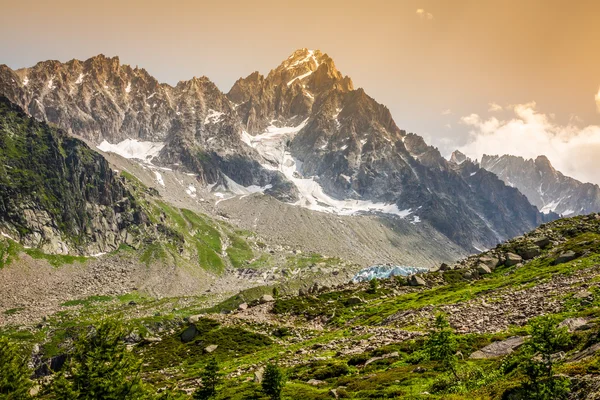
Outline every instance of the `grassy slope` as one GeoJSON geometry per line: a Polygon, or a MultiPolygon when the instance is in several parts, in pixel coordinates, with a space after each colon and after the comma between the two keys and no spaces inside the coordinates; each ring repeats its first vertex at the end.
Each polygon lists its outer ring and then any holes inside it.
{"type": "MultiPolygon", "coordinates": [[[[42,349],[48,356],[61,353],[67,339],[76,331],[107,314],[128,316],[129,323],[143,336],[161,336],[162,342],[135,346],[134,351],[145,359],[144,375],[147,381],[159,387],[184,388],[195,387],[195,379],[211,355],[202,351],[206,345],[217,344],[216,356],[225,372],[230,375],[220,392],[219,399],[246,399],[258,390],[258,385],[252,381],[254,366],[277,360],[286,367],[289,382],[283,391],[286,399],[330,399],[329,389],[336,389],[341,398],[367,399],[380,398],[487,399],[500,398],[506,389],[517,385],[524,379],[514,367],[514,356],[503,359],[460,361],[460,368],[478,372],[468,388],[456,389],[457,393],[433,392],[432,385],[446,376],[435,362],[423,361],[421,354],[423,339],[417,335],[413,339],[393,341],[383,346],[378,343],[379,329],[426,332],[429,320],[416,320],[411,326],[387,326],[381,323],[389,316],[408,309],[418,314],[420,309],[429,309],[489,296],[500,291],[529,289],[556,277],[589,274],[588,286],[593,299],[584,301],[565,293],[562,310],[554,315],[558,321],[568,317],[582,316],[596,323],[600,322],[600,271],[600,225],[598,221],[587,222],[582,230],[582,218],[556,222],[548,226],[564,237],[564,241],[523,266],[501,267],[482,279],[467,282],[454,276],[446,280],[453,282],[422,289],[406,287],[403,279],[384,280],[376,293],[370,293],[366,284],[350,286],[308,297],[286,297],[276,301],[271,320],[262,322],[208,314],[196,324],[200,333],[191,343],[182,343],[178,336],[188,325],[185,317],[202,312],[201,299],[149,299],[134,295],[117,298],[90,298],[70,304],[75,310],[51,317],[42,331],[27,332],[12,330],[3,333],[30,342],[48,340],[42,349]],[[556,255],[570,248],[582,254],[577,260],[553,266],[556,255]],[[363,340],[371,343],[363,353],[345,355],[339,351],[363,340]],[[368,358],[398,352],[398,356],[363,365],[368,358]],[[323,380],[322,386],[313,386],[306,383],[310,379],[323,380]],[[365,301],[354,305],[349,298],[359,297],[365,301]],[[146,317],[131,317],[140,314],[140,310],[146,310],[146,317]],[[315,321],[323,325],[324,329],[315,329],[315,321]]],[[[527,335],[528,326],[511,326],[506,330],[485,334],[474,333],[457,335],[460,352],[466,356],[492,342],[514,335],[527,335]]],[[[600,353],[579,362],[563,364],[560,371],[571,376],[591,375],[600,378],[600,353]]],[[[572,345],[565,349],[567,356],[600,341],[599,324],[589,330],[572,333],[572,345]]],[[[202,230],[202,222],[181,211],[179,223],[195,226],[207,243],[216,238],[202,230]]],[[[444,283],[444,275],[432,276],[444,283]]],[[[230,299],[228,308],[239,304],[230,299]]],[[[508,251],[515,243],[504,245],[508,251]]]]}

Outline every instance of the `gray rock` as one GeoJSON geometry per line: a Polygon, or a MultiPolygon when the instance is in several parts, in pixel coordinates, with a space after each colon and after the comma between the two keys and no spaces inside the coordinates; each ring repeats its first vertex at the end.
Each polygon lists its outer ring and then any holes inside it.
{"type": "Polygon", "coordinates": [[[273,302],[275,300],[272,295],[265,294],[260,299],[260,303],[263,304],[261,303],[273,302]]]}
{"type": "Polygon", "coordinates": [[[318,386],[326,384],[326,382],[320,380],[314,379],[309,379],[311,380],[307,381],[307,384],[314,386],[318,386]]]}
{"type": "Polygon", "coordinates": [[[471,354],[469,358],[476,359],[482,359],[493,358],[502,356],[507,355],[511,353],[517,348],[521,346],[524,342],[524,337],[511,337],[503,341],[495,342],[471,354]]]}
{"type": "Polygon", "coordinates": [[[532,239],[533,244],[543,249],[543,248],[547,247],[550,243],[550,239],[547,237],[543,236],[541,237],[537,237],[532,239]]]}
{"type": "Polygon", "coordinates": [[[482,275],[491,274],[492,270],[491,272],[491,268],[484,264],[479,264],[477,268],[477,272],[482,275]]]}
{"type": "Polygon", "coordinates": [[[180,340],[184,343],[188,343],[190,342],[197,336],[198,332],[196,326],[192,324],[186,328],[180,335],[180,340]]]}
{"type": "Polygon", "coordinates": [[[587,324],[587,320],[583,318],[568,318],[561,322],[558,326],[561,327],[567,327],[570,332],[573,332],[577,330],[581,327],[586,325],[587,324]]]}
{"type": "Polygon", "coordinates": [[[488,267],[490,270],[494,270],[500,263],[500,262],[499,258],[491,256],[484,256],[479,258],[479,262],[484,265],[488,267]]]}
{"type": "Polygon", "coordinates": [[[565,252],[558,256],[554,262],[554,265],[556,265],[569,262],[577,258],[577,257],[576,253],[570,250],[565,252]]]}
{"type": "Polygon", "coordinates": [[[332,397],[336,399],[340,398],[339,397],[336,389],[330,389],[329,394],[332,397]]]}
{"type": "Polygon", "coordinates": [[[417,275],[412,275],[408,278],[408,282],[410,286],[425,286],[426,284],[425,280],[421,277],[417,275]]]}
{"type": "Polygon", "coordinates": [[[509,266],[513,266],[522,262],[523,260],[521,256],[510,252],[509,251],[506,255],[506,258],[505,265],[511,267],[509,266]]]}
{"type": "Polygon", "coordinates": [[[211,353],[215,351],[218,347],[218,345],[210,345],[206,347],[205,346],[204,351],[207,353],[211,353]]]}
{"type": "Polygon", "coordinates": [[[255,383],[262,383],[265,369],[261,366],[262,367],[257,368],[254,373],[254,379],[253,379],[255,383]]]}
{"type": "Polygon", "coordinates": [[[246,303],[242,303],[238,306],[238,310],[242,311],[247,309],[248,308],[248,304],[246,303]]]}
{"type": "Polygon", "coordinates": [[[525,248],[520,249],[519,251],[519,255],[525,260],[529,260],[534,258],[541,254],[541,250],[538,246],[534,245],[532,245],[525,248]]]}

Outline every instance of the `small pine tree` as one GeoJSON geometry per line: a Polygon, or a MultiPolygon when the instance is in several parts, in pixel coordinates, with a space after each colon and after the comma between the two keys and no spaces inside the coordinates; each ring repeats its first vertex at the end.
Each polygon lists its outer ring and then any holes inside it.
{"type": "Polygon", "coordinates": [[[453,332],[446,318],[442,314],[438,314],[435,320],[433,329],[429,333],[425,345],[425,352],[431,360],[436,360],[440,362],[445,370],[450,371],[458,379],[456,366],[457,360],[456,354],[457,346],[456,342],[453,336],[453,332]]]}
{"type": "Polygon", "coordinates": [[[525,344],[525,355],[524,360],[520,366],[527,377],[527,381],[523,387],[529,399],[536,400],[567,399],[569,391],[569,381],[555,376],[556,361],[553,356],[570,343],[570,338],[566,327],[558,328],[555,321],[550,317],[541,317],[531,322],[531,335],[529,340],[525,344]]]}
{"type": "Polygon", "coordinates": [[[6,338],[0,337],[0,398],[8,400],[18,400],[30,398],[29,392],[32,386],[32,382],[29,378],[30,372],[26,363],[26,357],[21,354],[16,344],[10,341],[6,338]]]}
{"type": "Polygon", "coordinates": [[[58,373],[48,391],[51,398],[64,400],[83,399],[129,400],[146,399],[150,396],[143,384],[140,375],[142,360],[137,358],[127,349],[123,339],[128,333],[121,324],[115,321],[104,321],[94,330],[79,336],[75,343],[74,349],[63,371],[58,373]]]}
{"type": "Polygon", "coordinates": [[[369,293],[376,294],[379,288],[379,282],[377,278],[372,278],[369,283],[369,293]]]}
{"type": "Polygon", "coordinates": [[[277,287],[273,287],[272,292],[274,298],[278,298],[279,296],[279,289],[277,287]]]}
{"type": "Polygon", "coordinates": [[[194,400],[207,400],[212,398],[216,396],[217,392],[217,387],[221,382],[221,376],[219,372],[219,366],[214,356],[209,362],[205,368],[201,376],[202,383],[202,387],[197,390],[194,395],[194,400]]]}
{"type": "Polygon", "coordinates": [[[282,390],[285,384],[285,378],[282,372],[278,366],[274,364],[268,364],[266,367],[262,383],[262,389],[265,394],[268,395],[271,400],[280,400],[282,390]]]}

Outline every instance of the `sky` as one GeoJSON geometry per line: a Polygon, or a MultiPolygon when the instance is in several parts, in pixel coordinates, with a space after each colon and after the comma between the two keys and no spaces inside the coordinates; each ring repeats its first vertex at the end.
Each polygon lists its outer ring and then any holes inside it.
{"type": "Polygon", "coordinates": [[[47,59],[66,61],[73,58],[84,59],[102,53],[108,56],[118,55],[123,63],[145,68],[160,81],[172,84],[198,76],[208,76],[226,93],[238,78],[257,70],[265,75],[298,48],[321,49],[334,59],[338,69],[375,99],[389,107],[399,127],[422,136],[446,156],[456,148],[473,158],[480,158],[482,154],[513,154],[531,158],[544,153],[561,171],[581,179],[600,183],[595,153],[600,150],[600,36],[600,1],[518,0],[401,0],[305,0],[298,2],[263,0],[244,1],[122,0],[88,1],[84,0],[0,1],[0,61],[12,68],[26,67],[47,59]]]}

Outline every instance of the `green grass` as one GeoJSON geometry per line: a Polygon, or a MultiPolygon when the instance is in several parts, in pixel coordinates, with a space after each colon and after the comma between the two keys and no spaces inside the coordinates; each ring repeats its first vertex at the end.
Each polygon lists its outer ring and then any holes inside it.
{"type": "Polygon", "coordinates": [[[95,295],[97,296],[89,296],[88,298],[84,299],[73,300],[62,303],[61,306],[68,307],[76,306],[81,305],[88,305],[92,303],[103,302],[105,302],[113,300],[114,298],[110,296],[99,296],[95,295]]]}
{"type": "Polygon", "coordinates": [[[252,250],[248,244],[240,236],[233,234],[229,235],[230,244],[226,251],[232,264],[235,268],[239,268],[247,264],[245,263],[250,260],[254,257],[252,250]]]}

